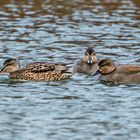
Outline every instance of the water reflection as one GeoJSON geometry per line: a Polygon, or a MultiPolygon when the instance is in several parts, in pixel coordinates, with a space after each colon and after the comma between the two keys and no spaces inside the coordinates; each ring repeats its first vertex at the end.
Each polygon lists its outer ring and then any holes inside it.
{"type": "Polygon", "coordinates": [[[136,6],[139,8],[140,6],[140,1],[139,0],[135,0],[133,1],[135,5],[136,6]]]}
{"type": "MultiPolygon", "coordinates": [[[[34,61],[63,62],[73,65],[78,59],[82,58],[86,48],[92,46],[96,51],[99,59],[107,57],[119,63],[134,63],[139,64],[140,60],[140,41],[140,33],[139,14],[140,12],[138,0],[131,1],[125,0],[120,1],[116,0],[106,0],[102,1],[96,0],[73,0],[69,1],[59,0],[54,1],[50,0],[39,1],[33,0],[25,0],[19,1],[8,0],[0,2],[0,39],[0,67],[6,58],[11,57],[19,57],[22,66],[34,61]]],[[[37,82],[9,81],[7,77],[0,76],[0,114],[1,118],[0,123],[0,139],[35,139],[40,140],[51,139],[55,140],[59,139],[63,140],[70,139],[76,140],[81,139],[115,139],[119,140],[132,139],[139,140],[140,129],[139,110],[139,92],[140,88],[139,85],[119,85],[115,86],[103,84],[97,81],[92,77],[75,75],[72,79],[66,81],[43,83],[37,82]]]]}

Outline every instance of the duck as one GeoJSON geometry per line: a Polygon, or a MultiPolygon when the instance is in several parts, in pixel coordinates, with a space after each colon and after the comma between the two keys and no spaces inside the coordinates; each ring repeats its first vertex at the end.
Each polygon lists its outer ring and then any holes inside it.
{"type": "Polygon", "coordinates": [[[94,75],[94,76],[100,74],[99,79],[99,80],[104,81],[116,83],[122,83],[126,84],[133,83],[140,83],[140,65],[134,65],[120,64],[116,64],[112,61],[114,60],[108,59],[102,59],[98,64],[99,68],[94,75]]]}
{"type": "Polygon", "coordinates": [[[21,68],[20,64],[18,60],[13,58],[10,58],[4,61],[3,66],[0,71],[0,74],[9,74],[9,78],[12,79],[17,79],[33,81],[56,81],[68,79],[72,76],[72,72],[70,71],[69,70],[68,66],[64,65],[66,64],[56,63],[56,64],[44,62],[36,62],[27,64],[24,68],[21,68]]]}
{"type": "Polygon", "coordinates": [[[97,57],[95,51],[92,47],[88,47],[85,52],[83,58],[76,62],[76,64],[75,64],[73,69],[73,73],[80,73],[90,75],[94,74],[98,69],[98,62],[97,57]]]}

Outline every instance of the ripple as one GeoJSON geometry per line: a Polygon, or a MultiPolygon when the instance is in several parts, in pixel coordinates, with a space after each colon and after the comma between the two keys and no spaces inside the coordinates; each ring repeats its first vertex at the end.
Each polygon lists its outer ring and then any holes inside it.
{"type": "MultiPolygon", "coordinates": [[[[9,0],[0,2],[1,9],[0,26],[0,66],[2,66],[4,60],[10,57],[19,57],[22,67],[28,63],[37,61],[58,62],[66,63],[72,66],[78,59],[82,58],[87,47],[93,47],[97,53],[98,59],[107,58],[111,58],[117,63],[139,64],[140,60],[140,41],[139,17],[140,12],[139,8],[140,4],[138,0],[131,1],[123,0],[119,2],[116,0],[106,0],[102,1],[96,0],[75,0],[69,1],[59,0],[53,1],[49,0],[39,1],[15,1],[9,0]]],[[[69,80],[54,82],[37,82],[17,81],[9,80],[8,76],[0,76],[0,114],[1,118],[0,123],[0,139],[6,140],[13,139],[24,139],[44,140],[49,139],[55,140],[59,139],[63,140],[74,139],[72,140],[99,139],[110,140],[114,139],[121,140],[125,140],[132,139],[139,140],[140,133],[139,109],[140,89],[139,85],[114,85],[111,83],[101,83],[95,78],[79,74],[74,76],[69,80]]]]}

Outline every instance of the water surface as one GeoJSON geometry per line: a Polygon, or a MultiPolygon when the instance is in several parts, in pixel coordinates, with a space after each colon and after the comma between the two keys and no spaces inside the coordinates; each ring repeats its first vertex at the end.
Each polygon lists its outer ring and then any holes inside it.
{"type": "MultiPolygon", "coordinates": [[[[102,1],[96,0],[51,0],[46,0],[42,1],[30,0],[15,1],[11,0],[4,1],[2,0],[0,4],[0,66],[7,57],[20,57],[21,66],[23,66],[30,62],[38,61],[59,62],[63,62],[69,64],[73,64],[82,57],[86,48],[90,46],[94,48],[97,53],[99,59],[106,58],[110,58],[119,63],[140,64],[140,4],[139,0],[106,0],[102,1]]],[[[94,77],[74,75],[70,80],[55,82],[31,82],[13,81],[9,80],[7,76],[0,76],[0,139],[3,140],[26,140],[75,140],[139,140],[140,136],[140,114],[139,110],[140,106],[140,85],[119,85],[115,86],[105,85],[96,80],[94,77]]]]}

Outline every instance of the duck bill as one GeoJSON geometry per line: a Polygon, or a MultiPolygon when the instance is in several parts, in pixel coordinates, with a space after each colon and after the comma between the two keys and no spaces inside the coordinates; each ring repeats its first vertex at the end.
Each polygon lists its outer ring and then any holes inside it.
{"type": "Polygon", "coordinates": [[[91,76],[95,76],[101,73],[100,70],[98,70],[91,76]]]}
{"type": "Polygon", "coordinates": [[[87,62],[87,64],[92,65],[94,63],[90,58],[87,62]]]}
{"type": "Polygon", "coordinates": [[[6,74],[6,72],[2,71],[6,68],[4,67],[0,69],[0,74],[6,74]]]}

